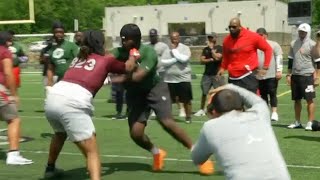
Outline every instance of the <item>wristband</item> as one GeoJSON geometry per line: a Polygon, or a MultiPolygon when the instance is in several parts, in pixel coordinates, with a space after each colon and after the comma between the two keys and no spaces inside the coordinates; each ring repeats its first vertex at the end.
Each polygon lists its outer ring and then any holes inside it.
{"type": "Polygon", "coordinates": [[[140,58],[140,52],[135,48],[134,48],[130,50],[129,55],[134,57],[135,59],[136,60],[140,58]]]}

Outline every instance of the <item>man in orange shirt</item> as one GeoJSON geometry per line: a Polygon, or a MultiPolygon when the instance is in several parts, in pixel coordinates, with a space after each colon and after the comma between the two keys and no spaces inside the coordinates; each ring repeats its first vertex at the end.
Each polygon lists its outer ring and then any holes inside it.
{"type": "Polygon", "coordinates": [[[240,18],[232,18],[230,21],[229,28],[230,34],[224,39],[223,46],[223,58],[221,66],[218,73],[221,76],[225,70],[228,70],[229,74],[228,82],[237,85],[255,93],[257,92],[258,86],[258,80],[256,79],[256,75],[261,76],[265,74],[268,69],[270,62],[272,54],[272,49],[266,40],[265,40],[255,32],[252,32],[241,26],[240,18]],[[257,49],[263,50],[265,58],[263,68],[258,70],[259,64],[257,53],[257,49]]]}

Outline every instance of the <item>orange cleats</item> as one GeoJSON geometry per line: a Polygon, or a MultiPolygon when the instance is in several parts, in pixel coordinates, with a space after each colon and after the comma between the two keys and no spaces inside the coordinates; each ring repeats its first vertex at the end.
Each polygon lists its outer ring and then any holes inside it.
{"type": "Polygon", "coordinates": [[[165,153],[167,152],[161,149],[159,149],[159,154],[153,155],[153,160],[154,158],[153,165],[153,171],[161,171],[164,165],[164,160],[166,156],[167,153],[165,153]]]}
{"type": "Polygon", "coordinates": [[[199,168],[200,174],[205,175],[210,175],[214,173],[214,163],[210,160],[208,160],[201,165],[199,165],[199,168]]]}

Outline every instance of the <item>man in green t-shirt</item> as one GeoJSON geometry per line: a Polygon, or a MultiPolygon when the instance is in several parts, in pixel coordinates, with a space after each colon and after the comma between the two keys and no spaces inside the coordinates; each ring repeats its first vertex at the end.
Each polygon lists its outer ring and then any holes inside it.
{"type": "Polygon", "coordinates": [[[54,84],[53,81],[53,77],[55,74],[58,78],[58,81],[62,79],[64,75],[64,74],[69,67],[70,64],[75,57],[77,57],[79,49],[77,45],[64,39],[64,29],[63,25],[59,22],[55,22],[52,28],[53,32],[54,42],[52,46],[49,50],[48,52],[49,56],[49,61],[47,73],[48,81],[48,86],[52,86],[54,84]]]}
{"type": "MultiPolygon", "coordinates": [[[[150,46],[141,44],[141,33],[139,27],[134,24],[127,24],[122,27],[120,34],[122,41],[122,47],[116,48],[111,51],[117,59],[121,61],[125,61],[131,58],[135,58],[137,62],[137,67],[134,71],[123,78],[125,87],[127,91],[128,121],[129,121],[130,135],[133,141],[142,148],[152,153],[154,161],[153,166],[153,171],[161,171],[164,165],[164,159],[166,155],[165,151],[157,147],[153,144],[145,133],[145,129],[151,108],[155,113],[160,124],[170,135],[190,150],[192,147],[192,141],[182,129],[178,127],[173,118],[171,112],[171,100],[167,84],[161,81],[156,71],[158,58],[154,49],[150,46]]],[[[206,168],[211,172],[213,172],[213,164],[209,161],[202,165],[200,170],[206,168]]],[[[206,174],[207,171],[200,171],[206,174]]],[[[120,81],[119,77],[116,81],[120,81]]]]}

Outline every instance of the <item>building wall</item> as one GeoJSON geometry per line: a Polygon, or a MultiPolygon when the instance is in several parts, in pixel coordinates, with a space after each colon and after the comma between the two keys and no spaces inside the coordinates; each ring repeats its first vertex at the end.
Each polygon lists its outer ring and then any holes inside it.
{"type": "Polygon", "coordinates": [[[259,0],[255,1],[241,1],[225,2],[207,3],[185,4],[160,5],[117,7],[105,7],[105,25],[106,35],[114,39],[118,36],[122,26],[127,23],[136,23],[140,28],[143,36],[148,35],[149,28],[155,28],[159,30],[160,35],[168,35],[168,23],[206,22],[205,32],[209,33],[213,31],[219,33],[227,33],[227,28],[230,18],[239,16],[242,21],[242,25],[250,29],[254,30],[260,27],[265,27],[270,32],[280,32],[291,33],[291,27],[287,25],[287,5],[284,3],[278,2],[274,0],[259,0]]]}

